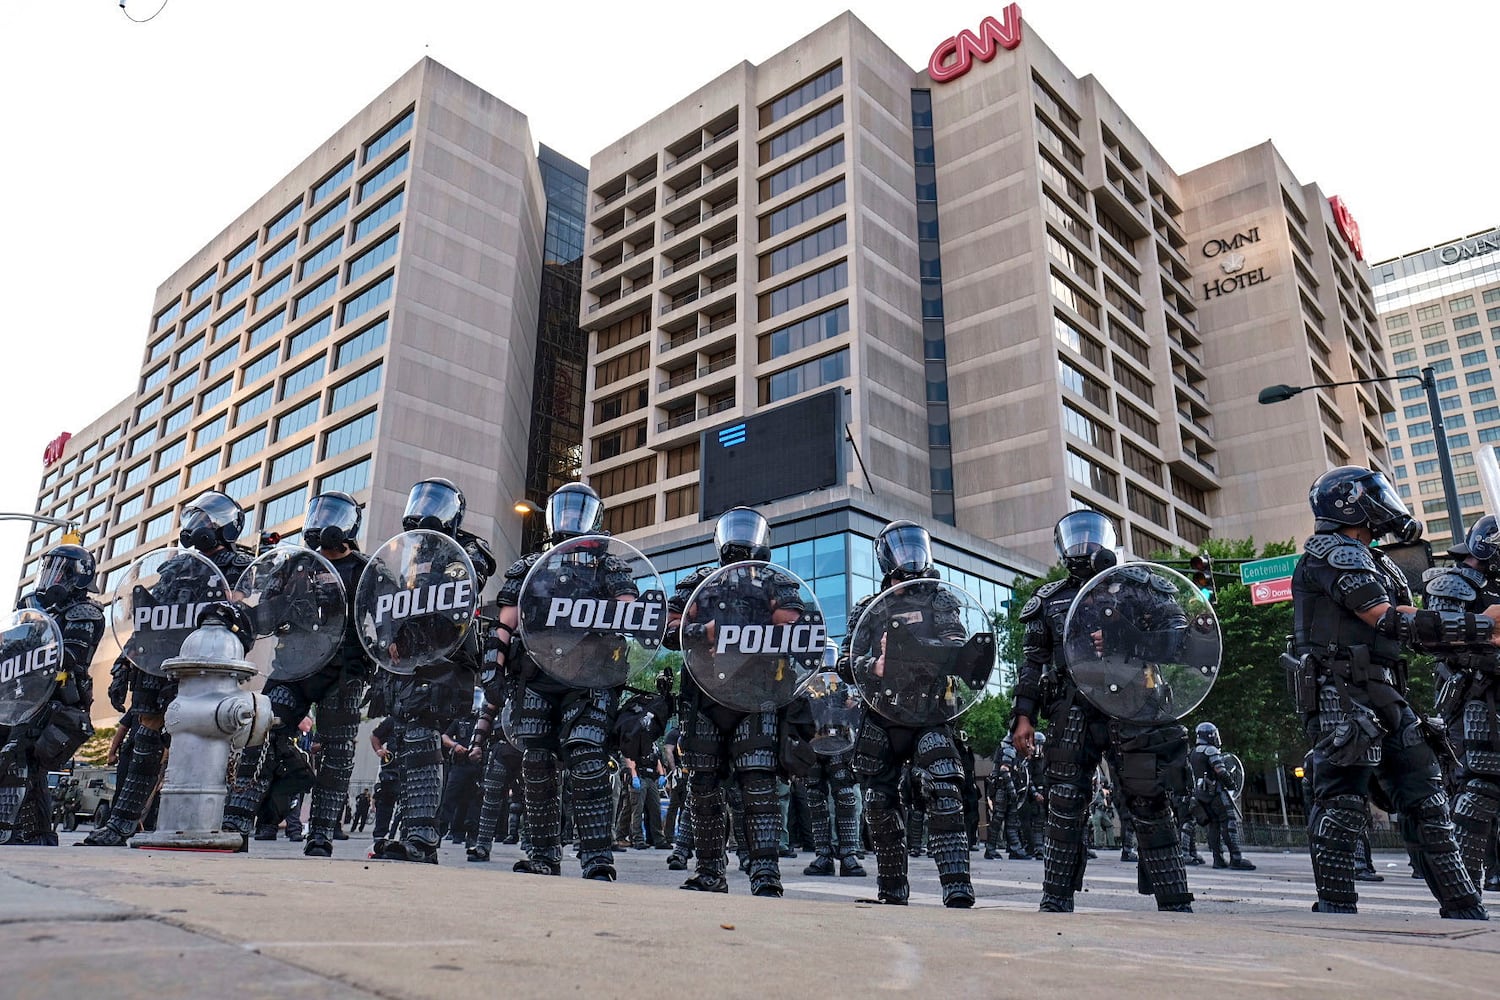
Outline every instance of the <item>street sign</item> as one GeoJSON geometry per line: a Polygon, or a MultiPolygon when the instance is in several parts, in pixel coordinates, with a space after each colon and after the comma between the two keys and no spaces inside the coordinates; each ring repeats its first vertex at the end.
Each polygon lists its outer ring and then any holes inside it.
{"type": "Polygon", "coordinates": [[[1276,557],[1244,562],[1239,565],[1242,584],[1250,585],[1291,577],[1299,557],[1298,553],[1276,557]]]}
{"type": "Polygon", "coordinates": [[[1253,605],[1261,605],[1292,600],[1291,577],[1260,582],[1250,585],[1251,596],[1253,605]]]}

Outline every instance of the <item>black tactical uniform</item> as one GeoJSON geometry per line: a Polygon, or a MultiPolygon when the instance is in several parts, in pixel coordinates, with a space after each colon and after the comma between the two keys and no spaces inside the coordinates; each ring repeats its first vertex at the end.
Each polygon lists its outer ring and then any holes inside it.
{"type": "MultiPolygon", "coordinates": [[[[1044,758],[1048,797],[1042,911],[1072,912],[1074,892],[1081,886],[1085,865],[1084,833],[1095,771],[1106,757],[1118,781],[1116,792],[1122,820],[1132,820],[1139,845],[1138,890],[1156,897],[1158,909],[1191,912],[1191,898],[1179,846],[1179,829],[1170,801],[1171,784],[1180,779],[1187,750],[1187,731],[1180,725],[1141,725],[1114,720],[1092,706],[1080,695],[1070,675],[1064,645],[1064,624],[1080,590],[1093,575],[1113,565],[1114,529],[1108,519],[1093,511],[1075,511],[1057,522],[1054,541],[1070,576],[1042,585],[1022,610],[1024,654],[1014,694],[1013,729],[1018,718],[1033,722],[1040,713],[1051,720],[1044,758]]],[[[1180,614],[1173,593],[1152,593],[1157,578],[1142,570],[1134,586],[1140,592],[1118,595],[1140,604],[1156,603],[1164,615],[1180,614]]],[[[1169,631],[1171,621],[1159,625],[1169,631]]]]}
{"type": "MultiPolygon", "coordinates": [[[[80,842],[87,846],[124,846],[137,830],[148,800],[160,780],[163,756],[168,740],[164,731],[165,713],[177,694],[177,681],[131,666],[128,687],[131,708],[137,713],[138,724],[134,732],[127,779],[118,784],[107,823],[80,842]]],[[[226,495],[210,491],[190,502],[183,511],[178,544],[203,556],[216,566],[231,588],[254,559],[252,552],[235,544],[244,531],[245,515],[237,503],[226,495]]],[[[161,565],[158,582],[151,590],[151,598],[164,604],[200,600],[208,588],[197,561],[182,557],[161,565]]],[[[116,686],[111,684],[111,700],[117,709],[124,710],[114,699],[116,686]]]]}
{"type": "Polygon", "coordinates": [[[278,767],[271,762],[291,755],[290,743],[297,739],[301,723],[316,704],[316,734],[321,750],[313,786],[310,825],[303,852],[308,856],[329,857],[353,772],[361,703],[375,666],[358,639],[358,626],[353,604],[359,578],[369,559],[353,545],[360,525],[360,507],[345,493],[324,493],[312,498],[302,532],[306,545],[323,550],[325,556],[341,551],[345,553],[329,560],[342,582],[345,618],[343,641],[328,662],[312,675],[296,681],[268,681],[264,690],[278,720],[267,746],[247,748],[241,756],[234,787],[226,801],[224,828],[248,835],[278,767]]]}
{"type": "Polygon", "coordinates": [[[1031,856],[1020,836],[1020,813],[1023,790],[1018,788],[1021,766],[1013,744],[1008,735],[996,747],[992,760],[994,766],[988,782],[989,802],[989,820],[985,859],[997,859],[1003,847],[1011,860],[1030,860],[1031,856]]]}
{"type": "Polygon", "coordinates": [[[1287,664],[1298,710],[1313,748],[1314,800],[1310,838],[1318,900],[1315,910],[1354,913],[1357,899],[1354,883],[1356,845],[1366,822],[1365,802],[1372,778],[1378,780],[1401,817],[1401,831],[1445,917],[1488,919],[1458,850],[1434,750],[1430,744],[1441,734],[1412,710],[1405,697],[1404,647],[1461,653],[1485,645],[1494,632],[1491,619],[1457,611],[1416,611],[1401,569],[1369,544],[1388,532],[1412,540],[1421,530],[1382,475],[1357,467],[1341,467],[1323,475],[1309,494],[1318,532],[1306,541],[1292,579],[1295,632],[1287,664]]]}
{"type": "Polygon", "coordinates": [[[95,586],[95,560],[83,547],[66,543],[43,554],[39,570],[36,590],[22,598],[17,607],[38,611],[53,618],[63,640],[56,684],[45,704],[15,727],[0,727],[0,843],[56,845],[46,773],[66,763],[93,732],[89,717],[93,691],[88,669],[105,627],[102,607],[87,596],[95,586]]]}
{"type": "Polygon", "coordinates": [[[1205,826],[1215,869],[1255,870],[1256,866],[1243,858],[1239,837],[1238,810],[1233,800],[1234,779],[1227,767],[1226,755],[1222,752],[1217,727],[1207,722],[1198,724],[1195,731],[1196,743],[1189,755],[1189,764],[1193,775],[1192,806],[1195,818],[1205,826]],[[1228,862],[1224,856],[1225,846],[1229,852],[1228,862]]]}
{"type": "MultiPolygon", "coordinates": [[[[1476,646],[1465,651],[1444,654],[1438,661],[1439,692],[1436,709],[1459,744],[1459,762],[1452,779],[1455,790],[1452,812],[1457,842],[1471,880],[1477,886],[1483,885],[1486,853],[1493,850],[1500,811],[1500,689],[1500,649],[1476,646]]],[[[1477,613],[1500,602],[1500,525],[1494,515],[1485,515],[1472,526],[1466,541],[1452,552],[1461,561],[1455,566],[1431,572],[1426,583],[1426,607],[1434,612],[1477,613]]]]}

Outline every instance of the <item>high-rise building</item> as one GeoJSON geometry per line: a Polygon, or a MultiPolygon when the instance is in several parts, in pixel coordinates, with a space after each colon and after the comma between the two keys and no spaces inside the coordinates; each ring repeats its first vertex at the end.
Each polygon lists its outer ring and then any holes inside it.
{"type": "MultiPolygon", "coordinates": [[[[1210,534],[1298,537],[1307,530],[1306,485],[1331,463],[1384,461],[1377,414],[1389,399],[1381,387],[1322,391],[1280,411],[1255,407],[1259,385],[1385,373],[1368,281],[1333,206],[1314,185],[1299,183],[1269,143],[1180,175],[1093,77],[1076,77],[1023,23],[1017,5],[940,43],[927,69],[916,73],[850,13],[841,16],[758,65],[740,63],[592,156],[582,320],[591,337],[585,464],[588,479],[611,501],[610,527],[635,540],[686,530],[717,508],[707,497],[723,435],[754,414],[834,388],[841,390],[833,432],[851,445],[831,477],[838,485],[914,511],[1042,563],[1052,562],[1051,527],[1061,512],[1083,505],[1110,513],[1133,554],[1201,544],[1210,534]]],[[[828,484],[771,473],[748,493],[758,502],[828,484]]]]}
{"type": "MultiPolygon", "coordinates": [[[[1458,493],[1464,531],[1486,512],[1478,464],[1485,448],[1500,457],[1500,403],[1497,399],[1496,374],[1500,366],[1500,229],[1493,228],[1377,263],[1370,270],[1377,304],[1397,374],[1416,376],[1423,367],[1433,367],[1458,493]]],[[[1426,533],[1436,552],[1443,552],[1453,539],[1425,387],[1413,380],[1400,388],[1398,408],[1383,415],[1397,489],[1426,525],[1426,533]]]]}
{"type": "MultiPolygon", "coordinates": [[[[150,315],[136,391],[93,424],[50,449],[36,510],[43,515],[76,520],[99,560],[107,596],[136,557],[175,540],[181,505],[204,490],[221,489],[246,507],[249,544],[260,530],[295,537],[309,498],[320,490],[345,490],[368,505],[362,541],[370,548],[397,532],[409,486],[427,476],[447,476],[467,494],[466,528],[492,541],[502,566],[516,557],[521,536],[513,502],[577,472],[582,355],[576,319],[585,170],[543,146],[539,158],[525,116],[442,66],[425,58],[362,110],[160,286],[150,315]]],[[[30,538],[21,586],[29,585],[41,552],[62,530],[42,525],[30,538]]],[[[106,666],[114,652],[106,642],[99,657],[106,666]]]]}

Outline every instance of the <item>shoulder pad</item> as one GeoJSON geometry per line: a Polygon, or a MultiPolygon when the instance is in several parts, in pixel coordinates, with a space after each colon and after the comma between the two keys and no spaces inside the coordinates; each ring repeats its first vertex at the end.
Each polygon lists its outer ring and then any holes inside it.
{"type": "Polygon", "coordinates": [[[1049,598],[1060,591],[1068,585],[1069,581],[1065,578],[1049,582],[1038,588],[1035,592],[1035,597],[1043,599],[1049,598]]]}
{"type": "Polygon", "coordinates": [[[1425,590],[1428,596],[1450,598],[1466,604],[1478,599],[1479,591],[1465,576],[1451,570],[1439,573],[1427,581],[1425,590]]]}
{"type": "Polygon", "coordinates": [[[630,565],[625,560],[613,555],[606,556],[604,567],[607,572],[614,574],[621,574],[630,575],[632,571],[630,565]]]}
{"type": "Polygon", "coordinates": [[[1041,592],[1040,590],[1031,597],[1023,607],[1020,613],[1020,620],[1027,623],[1040,617],[1043,605],[1041,592]]]}
{"type": "Polygon", "coordinates": [[[102,621],[104,617],[102,607],[92,600],[82,600],[69,607],[64,615],[65,619],[71,621],[102,621]]]}
{"type": "Polygon", "coordinates": [[[1329,565],[1336,569],[1350,571],[1357,570],[1376,571],[1375,559],[1368,546],[1359,543],[1351,539],[1349,544],[1342,544],[1331,549],[1325,558],[1329,565]]]}
{"type": "Polygon", "coordinates": [[[1154,579],[1154,575],[1142,564],[1126,564],[1115,567],[1112,572],[1116,575],[1137,583],[1146,583],[1154,579]]]}
{"type": "Polygon", "coordinates": [[[536,559],[536,555],[529,555],[518,559],[510,565],[505,572],[505,579],[523,579],[536,559]]]}
{"type": "Polygon", "coordinates": [[[1326,559],[1329,553],[1334,549],[1344,544],[1348,539],[1335,533],[1319,533],[1308,538],[1304,545],[1304,551],[1308,554],[1320,558],[1326,559]]]}
{"type": "Polygon", "coordinates": [[[932,606],[934,610],[951,610],[961,607],[960,602],[956,594],[950,590],[943,588],[933,595],[932,606]]]}
{"type": "Polygon", "coordinates": [[[255,556],[247,550],[240,548],[235,548],[227,562],[228,566],[238,569],[242,569],[247,567],[255,561],[255,556]]]}
{"type": "Polygon", "coordinates": [[[1151,576],[1151,585],[1156,591],[1176,597],[1177,593],[1177,588],[1170,580],[1164,577],[1153,574],[1151,576]]]}

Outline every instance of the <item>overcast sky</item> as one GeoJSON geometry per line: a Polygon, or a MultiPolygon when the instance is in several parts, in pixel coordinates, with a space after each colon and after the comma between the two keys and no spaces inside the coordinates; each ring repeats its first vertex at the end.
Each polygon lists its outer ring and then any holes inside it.
{"type": "MultiPolygon", "coordinates": [[[[528,115],[534,137],[579,161],[742,59],[759,62],[849,8],[916,68],[938,42],[1001,8],[1000,0],[801,0],[519,3],[514,0],[172,0],[150,24],[132,24],[112,0],[9,0],[0,11],[0,73],[11,138],[1,162],[7,221],[0,278],[5,306],[0,511],[32,511],[46,442],[62,431],[76,431],[134,389],[156,286],[423,54],[431,56],[528,115]]],[[[1494,176],[1500,157],[1494,46],[1500,34],[1500,4],[1479,1],[1423,3],[1315,0],[1208,3],[1197,0],[1032,0],[1022,3],[1025,26],[1045,39],[1076,74],[1095,74],[1179,172],[1272,137],[1297,176],[1343,196],[1360,222],[1370,261],[1401,254],[1500,223],[1494,176]]],[[[17,579],[26,527],[0,524],[0,580],[17,579]]],[[[162,0],[128,0],[132,17],[149,17],[162,0]]]]}

